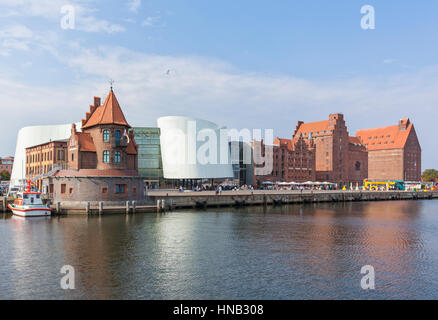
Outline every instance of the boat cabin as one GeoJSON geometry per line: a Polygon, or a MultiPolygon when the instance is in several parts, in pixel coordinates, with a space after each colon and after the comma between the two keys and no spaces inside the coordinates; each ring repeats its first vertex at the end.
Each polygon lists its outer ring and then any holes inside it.
{"type": "Polygon", "coordinates": [[[14,201],[14,204],[17,205],[42,205],[41,193],[35,192],[24,192],[19,198],[14,201]]]}

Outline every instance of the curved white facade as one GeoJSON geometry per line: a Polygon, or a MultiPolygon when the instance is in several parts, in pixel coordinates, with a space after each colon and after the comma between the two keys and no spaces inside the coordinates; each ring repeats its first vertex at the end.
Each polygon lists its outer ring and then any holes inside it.
{"type": "MultiPolygon", "coordinates": [[[[71,134],[71,124],[67,124],[63,125],[57,125],[37,126],[25,127],[19,130],[17,140],[14,163],[11,178],[11,187],[13,187],[20,184],[20,180],[25,179],[26,157],[26,148],[48,142],[58,140],[69,139],[71,134]]],[[[75,125],[80,129],[80,122],[75,125]]]]}
{"type": "Polygon", "coordinates": [[[227,131],[224,127],[220,127],[216,124],[209,121],[178,116],[161,117],[156,121],[161,132],[160,140],[163,168],[163,176],[167,179],[191,179],[214,178],[233,178],[233,172],[232,165],[230,160],[227,131]]]}

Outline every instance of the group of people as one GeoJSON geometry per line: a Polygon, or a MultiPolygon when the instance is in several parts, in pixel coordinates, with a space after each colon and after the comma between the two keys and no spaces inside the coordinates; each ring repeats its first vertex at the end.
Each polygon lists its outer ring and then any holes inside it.
{"type": "MultiPolygon", "coordinates": [[[[252,190],[256,189],[253,186],[249,185],[244,185],[240,187],[239,186],[235,186],[225,185],[227,186],[219,185],[215,187],[214,187],[206,185],[198,185],[194,186],[190,189],[187,190],[194,192],[211,191],[215,190],[216,194],[221,194],[223,190],[224,191],[231,191],[248,190],[252,190]]],[[[186,190],[181,184],[178,189],[179,192],[184,192],[186,190]]]]}

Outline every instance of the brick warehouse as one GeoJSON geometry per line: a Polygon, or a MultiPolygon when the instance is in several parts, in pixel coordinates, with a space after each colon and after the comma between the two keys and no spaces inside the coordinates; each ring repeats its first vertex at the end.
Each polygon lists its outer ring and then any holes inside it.
{"type": "MultiPolygon", "coordinates": [[[[306,141],[302,138],[298,139],[295,143],[291,140],[287,139],[282,139],[277,137],[273,142],[272,155],[265,152],[265,146],[263,142],[254,145],[254,152],[258,152],[262,157],[267,158],[272,157],[273,167],[272,171],[266,175],[255,175],[254,180],[257,185],[267,181],[275,183],[279,181],[288,182],[292,181],[297,182],[315,181],[316,174],[315,169],[315,149],[312,141],[306,141]]],[[[260,167],[257,164],[255,168],[260,167]]]]}
{"type": "Polygon", "coordinates": [[[133,133],[129,131],[131,127],[126,120],[112,88],[102,106],[99,98],[95,96],[94,101],[82,122],[82,132],[78,132],[74,123],[72,126],[71,135],[67,143],[67,169],[58,171],[54,174],[43,179],[43,191],[49,194],[53,201],[77,203],[83,201],[94,203],[101,201],[118,203],[130,200],[135,200],[140,202],[144,200],[144,183],[137,170],[137,147],[133,133]]]}
{"type": "Polygon", "coordinates": [[[375,179],[413,181],[421,181],[421,149],[417,135],[414,126],[408,118],[399,120],[398,125],[368,129],[359,130],[356,135],[366,147],[368,151],[368,158],[369,166],[368,179],[375,179]]]}
{"type": "Polygon", "coordinates": [[[354,137],[350,137],[344,119],[343,114],[330,114],[328,120],[323,121],[306,123],[299,121],[293,134],[292,141],[296,142],[301,138],[307,141],[311,141],[315,148],[315,158],[316,180],[344,184],[357,183],[362,184],[364,179],[368,178],[368,153],[365,147],[360,140],[354,137]]]}
{"type": "Polygon", "coordinates": [[[49,173],[53,170],[60,168],[60,169],[64,168],[67,160],[67,141],[61,140],[59,141],[52,141],[38,145],[26,148],[26,172],[25,170],[26,179],[34,180],[36,186],[40,191],[42,188],[42,179],[38,179],[38,177],[49,173]]]}

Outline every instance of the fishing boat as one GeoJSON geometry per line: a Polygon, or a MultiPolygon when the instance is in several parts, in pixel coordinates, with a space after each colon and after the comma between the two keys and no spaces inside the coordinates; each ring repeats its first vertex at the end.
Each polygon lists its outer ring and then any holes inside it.
{"type": "Polygon", "coordinates": [[[35,192],[31,190],[31,183],[32,182],[28,181],[28,185],[26,191],[18,193],[16,198],[12,204],[8,204],[8,207],[12,212],[15,215],[23,217],[35,217],[50,216],[52,209],[48,208],[48,206],[42,203],[41,192],[35,192]]]}

